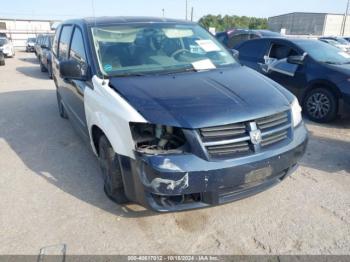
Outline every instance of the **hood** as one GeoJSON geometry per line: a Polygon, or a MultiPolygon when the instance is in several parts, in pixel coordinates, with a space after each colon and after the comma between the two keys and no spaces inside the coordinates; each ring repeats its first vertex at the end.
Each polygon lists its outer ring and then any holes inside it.
{"type": "Polygon", "coordinates": [[[256,72],[248,68],[237,65],[226,69],[201,72],[185,73],[173,75],[137,76],[133,77],[113,78],[110,79],[110,86],[123,97],[147,120],[152,123],[192,129],[206,127],[230,124],[231,123],[251,120],[286,110],[290,107],[290,103],[284,92],[256,72]]]}
{"type": "Polygon", "coordinates": [[[333,64],[326,64],[325,66],[329,69],[331,70],[327,75],[330,80],[335,83],[339,83],[349,78],[350,78],[350,64],[345,64],[339,65],[333,64]]]}

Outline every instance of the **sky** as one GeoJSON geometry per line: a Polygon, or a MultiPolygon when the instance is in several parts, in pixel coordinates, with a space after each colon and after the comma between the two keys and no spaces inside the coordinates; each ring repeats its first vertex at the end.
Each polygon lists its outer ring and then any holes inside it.
{"type": "MultiPolygon", "coordinates": [[[[91,16],[128,16],[162,16],[164,11],[166,17],[173,18],[184,19],[186,10],[186,0],[54,0],[1,0],[0,9],[0,18],[35,19],[55,19],[60,20],[91,16]]],[[[290,12],[315,12],[344,13],[346,8],[347,0],[188,0],[188,11],[193,5],[194,9],[194,19],[197,20],[201,17],[207,14],[236,15],[241,15],[261,17],[268,17],[290,12]]]]}

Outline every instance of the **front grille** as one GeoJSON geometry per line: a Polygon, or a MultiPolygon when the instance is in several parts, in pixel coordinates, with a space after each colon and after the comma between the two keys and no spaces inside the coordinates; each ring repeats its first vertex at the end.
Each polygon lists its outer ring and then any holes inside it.
{"type": "Polygon", "coordinates": [[[220,126],[204,128],[200,129],[199,131],[201,138],[209,157],[213,159],[228,159],[241,156],[253,154],[259,151],[282,142],[289,138],[290,134],[291,122],[290,113],[288,111],[276,114],[250,121],[220,126]],[[259,129],[262,135],[262,139],[261,143],[257,145],[253,145],[249,133],[253,129],[251,128],[259,129]]]}

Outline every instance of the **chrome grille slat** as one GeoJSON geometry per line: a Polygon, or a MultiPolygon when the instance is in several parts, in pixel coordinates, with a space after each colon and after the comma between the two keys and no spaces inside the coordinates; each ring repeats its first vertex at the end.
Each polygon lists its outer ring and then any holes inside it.
{"type": "Polygon", "coordinates": [[[260,124],[258,124],[258,127],[262,130],[266,129],[280,125],[284,124],[288,122],[288,118],[287,117],[285,118],[281,118],[283,119],[276,120],[272,122],[267,123],[262,125],[260,124]]]}
{"type": "Polygon", "coordinates": [[[276,144],[281,142],[288,138],[289,134],[289,130],[291,127],[291,122],[288,111],[261,118],[255,120],[221,126],[209,127],[200,129],[199,132],[204,146],[210,158],[228,159],[233,157],[252,154],[258,149],[253,146],[249,133],[249,130],[254,130],[252,123],[261,131],[262,137],[262,141],[260,144],[261,148],[260,150],[268,146],[276,144]]]}
{"type": "Polygon", "coordinates": [[[283,140],[287,138],[289,132],[285,131],[281,133],[277,133],[266,138],[262,140],[261,146],[264,147],[274,144],[283,140]]]}
{"type": "Polygon", "coordinates": [[[238,145],[240,146],[234,145],[220,146],[208,147],[207,149],[210,154],[215,154],[219,155],[228,154],[233,154],[237,153],[248,152],[250,149],[248,142],[247,142],[243,144],[238,145]]]}
{"type": "Polygon", "coordinates": [[[285,113],[281,113],[268,117],[266,117],[256,120],[258,128],[262,130],[266,129],[280,125],[287,123],[288,123],[288,116],[287,112],[283,112],[285,113]]]}
{"type": "Polygon", "coordinates": [[[245,134],[246,130],[244,129],[240,130],[231,130],[215,131],[205,132],[207,131],[202,131],[201,133],[203,137],[208,138],[216,137],[223,136],[221,137],[230,136],[235,136],[245,134]]]}
{"type": "Polygon", "coordinates": [[[220,131],[227,130],[244,129],[245,131],[245,125],[243,124],[232,124],[224,126],[219,126],[206,128],[202,128],[201,131],[202,132],[209,132],[220,131]]]}
{"type": "Polygon", "coordinates": [[[218,149],[222,149],[229,148],[238,147],[247,146],[248,144],[248,142],[240,142],[242,143],[237,143],[231,144],[221,145],[208,147],[208,149],[214,148],[218,149]]]}

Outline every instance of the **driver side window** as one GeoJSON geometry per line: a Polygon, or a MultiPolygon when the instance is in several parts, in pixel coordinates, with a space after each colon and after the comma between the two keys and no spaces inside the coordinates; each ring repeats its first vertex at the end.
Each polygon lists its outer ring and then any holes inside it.
{"type": "Polygon", "coordinates": [[[292,56],[299,55],[297,51],[294,49],[286,45],[280,44],[272,44],[269,55],[269,58],[273,58],[279,60],[287,58],[290,56],[292,56]]]}

